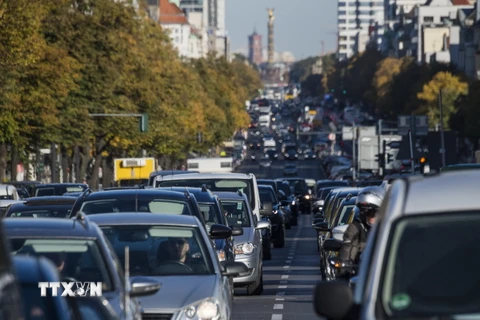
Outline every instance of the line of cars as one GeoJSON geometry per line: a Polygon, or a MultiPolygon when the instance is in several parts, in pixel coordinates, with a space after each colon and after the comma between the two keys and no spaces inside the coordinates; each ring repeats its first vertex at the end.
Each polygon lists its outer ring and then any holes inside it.
{"type": "MultiPolygon", "coordinates": [[[[476,198],[480,170],[460,170],[430,175],[400,176],[386,186],[388,192],[378,213],[376,222],[369,233],[366,246],[361,256],[358,274],[349,281],[336,280],[333,265],[325,268],[325,280],[319,283],[314,292],[314,303],[317,314],[328,319],[479,319],[480,313],[478,302],[478,276],[476,250],[478,244],[479,210],[480,206],[476,198]]],[[[342,219],[343,208],[353,206],[356,190],[336,187],[329,195],[322,208],[323,215],[315,216],[313,224],[319,233],[319,242],[324,234],[322,249],[325,263],[335,264],[335,258],[342,243],[345,226],[337,221],[344,220],[346,224],[357,213],[354,207],[349,218],[342,219]]]]}
{"type": "MultiPolygon", "coordinates": [[[[53,195],[16,200],[4,209],[2,223],[5,249],[0,253],[2,257],[13,256],[4,260],[5,270],[9,271],[19,295],[9,297],[21,306],[19,313],[33,319],[35,315],[45,319],[230,319],[234,287],[245,287],[249,296],[263,293],[263,258],[271,258],[271,245],[282,248],[285,244],[285,229],[296,223],[296,212],[292,213],[291,206],[295,205],[295,197],[290,191],[290,185],[284,181],[275,182],[275,188],[270,185],[270,181],[258,181],[253,174],[210,174],[189,173],[174,175],[158,175],[152,178],[152,187],[112,188],[96,192],[86,189],[75,197],[68,195],[53,195]],[[37,283],[58,281],[73,283],[102,282],[103,297],[90,297],[86,300],[50,296],[41,299],[37,283]]],[[[6,306],[1,301],[6,301],[5,292],[0,289],[0,311],[6,306]]]]}

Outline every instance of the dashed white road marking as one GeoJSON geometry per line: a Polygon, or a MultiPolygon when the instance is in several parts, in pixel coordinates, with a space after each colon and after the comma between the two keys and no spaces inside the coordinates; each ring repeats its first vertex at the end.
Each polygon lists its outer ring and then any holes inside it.
{"type": "Polygon", "coordinates": [[[277,288],[281,289],[285,289],[289,286],[285,285],[282,285],[277,288]]]}
{"type": "Polygon", "coordinates": [[[274,309],[279,310],[284,309],[284,308],[283,304],[274,304],[273,310],[274,309]]]}
{"type": "Polygon", "coordinates": [[[282,268],[287,269],[291,268],[289,267],[291,266],[285,266],[282,268]]]}
{"type": "Polygon", "coordinates": [[[286,260],[286,263],[289,264],[293,261],[291,260],[286,260]]]}
{"type": "Polygon", "coordinates": [[[293,259],[293,256],[288,256],[288,259],[293,259]]]}
{"type": "Polygon", "coordinates": [[[280,281],[280,284],[286,284],[289,282],[285,280],[282,281],[280,281]]]}
{"type": "Polygon", "coordinates": [[[279,301],[283,301],[286,299],[282,298],[277,298],[274,300],[279,301]]]}
{"type": "Polygon", "coordinates": [[[285,292],[279,292],[275,295],[278,297],[280,297],[285,296],[285,292]]]}
{"type": "Polygon", "coordinates": [[[283,275],[282,274],[281,279],[288,279],[289,277],[289,275],[283,275]]]}
{"type": "Polygon", "coordinates": [[[282,320],[283,316],[282,314],[273,314],[271,319],[274,320],[282,320]]]}

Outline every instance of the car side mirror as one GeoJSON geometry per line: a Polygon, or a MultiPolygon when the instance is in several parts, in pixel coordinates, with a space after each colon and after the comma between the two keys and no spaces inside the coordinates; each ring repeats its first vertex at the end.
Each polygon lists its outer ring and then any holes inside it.
{"type": "Polygon", "coordinates": [[[261,207],[260,211],[260,215],[266,216],[270,216],[273,215],[273,204],[270,202],[265,202],[261,207]]]}
{"type": "MultiPolygon", "coordinates": [[[[342,281],[322,281],[316,285],[314,293],[314,306],[315,310],[318,315],[327,319],[344,319],[350,313],[354,306],[353,297],[353,292],[349,286],[348,282],[342,281]]],[[[357,318],[356,316],[351,318],[357,318]]]]}
{"type": "Polygon", "coordinates": [[[257,230],[264,229],[268,229],[272,226],[271,225],[268,221],[259,221],[257,224],[255,229],[257,230]]]}
{"type": "Polygon", "coordinates": [[[241,262],[237,262],[229,260],[230,261],[224,261],[221,263],[222,271],[222,275],[231,277],[235,277],[241,274],[248,273],[248,268],[245,264],[241,262]]]}
{"type": "Polygon", "coordinates": [[[327,221],[320,221],[316,223],[313,226],[317,231],[326,232],[330,231],[329,225],[327,221]]]}
{"type": "Polygon", "coordinates": [[[342,245],[342,242],[335,239],[326,239],[323,243],[323,247],[324,251],[337,252],[339,251],[342,245]]]}
{"type": "Polygon", "coordinates": [[[238,226],[233,226],[231,227],[232,231],[232,236],[239,236],[243,235],[244,231],[243,233],[243,228],[238,226]]]}
{"type": "Polygon", "coordinates": [[[130,279],[131,285],[130,296],[133,297],[139,297],[152,295],[159,291],[161,287],[160,283],[153,282],[149,279],[143,278],[134,278],[136,277],[130,279]]]}
{"type": "Polygon", "coordinates": [[[338,226],[332,229],[332,235],[334,239],[338,241],[343,242],[343,237],[345,232],[348,227],[348,224],[344,225],[338,226]]]}
{"type": "Polygon", "coordinates": [[[212,239],[226,239],[231,237],[232,235],[232,229],[227,226],[218,224],[215,224],[210,227],[210,232],[209,232],[211,240],[212,239]]]}

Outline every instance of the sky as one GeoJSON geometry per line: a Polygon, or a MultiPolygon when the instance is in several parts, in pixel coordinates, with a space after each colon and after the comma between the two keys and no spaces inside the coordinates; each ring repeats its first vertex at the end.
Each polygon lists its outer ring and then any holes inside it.
{"type": "Polygon", "coordinates": [[[267,8],[274,8],[275,19],[274,24],[274,36],[275,52],[291,51],[297,60],[320,54],[322,49],[321,43],[323,39],[325,52],[336,50],[336,19],[337,1],[333,0],[226,0],[226,24],[231,43],[231,51],[246,51],[248,47],[248,37],[256,27],[257,33],[261,34],[264,48],[267,48],[267,29],[268,15],[267,8]]]}

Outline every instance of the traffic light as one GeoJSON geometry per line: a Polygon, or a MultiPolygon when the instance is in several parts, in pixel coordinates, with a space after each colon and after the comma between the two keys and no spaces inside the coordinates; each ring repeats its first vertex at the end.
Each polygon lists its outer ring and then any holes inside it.
{"type": "Polygon", "coordinates": [[[345,95],[347,91],[345,90],[343,90],[343,94],[345,95]]]}
{"type": "Polygon", "coordinates": [[[387,164],[388,164],[394,161],[393,156],[392,154],[387,154],[387,164]]]}
{"type": "Polygon", "coordinates": [[[427,158],[423,156],[419,159],[419,163],[423,165],[426,164],[427,160],[427,158]]]}
{"type": "Polygon", "coordinates": [[[375,161],[379,163],[379,166],[383,168],[385,165],[385,155],[382,153],[380,153],[375,156],[376,157],[375,161]]]}

